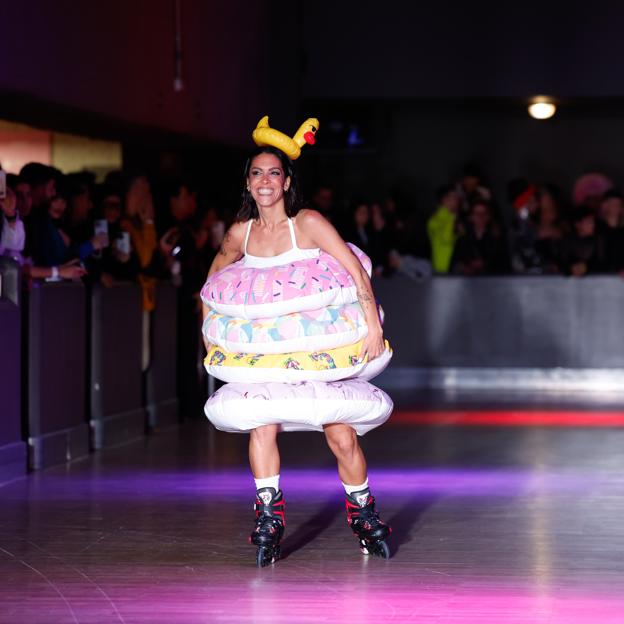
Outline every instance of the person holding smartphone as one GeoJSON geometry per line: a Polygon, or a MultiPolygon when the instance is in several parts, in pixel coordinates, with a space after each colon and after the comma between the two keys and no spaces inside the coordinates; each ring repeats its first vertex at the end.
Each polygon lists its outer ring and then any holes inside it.
{"type": "Polygon", "coordinates": [[[17,208],[17,196],[15,189],[19,182],[18,176],[8,176],[5,180],[4,197],[0,197],[0,254],[11,258],[21,265],[24,275],[28,278],[53,280],[66,279],[72,280],[82,278],[85,274],[85,268],[79,265],[79,260],[74,259],[55,266],[41,266],[33,265],[29,257],[25,256],[26,232],[17,208]]]}

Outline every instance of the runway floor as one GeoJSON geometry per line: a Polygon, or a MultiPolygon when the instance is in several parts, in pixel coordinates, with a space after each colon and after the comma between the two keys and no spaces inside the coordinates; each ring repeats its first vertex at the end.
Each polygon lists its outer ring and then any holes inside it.
{"type": "Polygon", "coordinates": [[[0,622],[4,624],[269,622],[274,623],[344,622],[511,623],[624,623],[624,428],[612,427],[409,425],[409,418],[396,420],[402,424],[388,425],[361,439],[369,460],[371,484],[383,516],[394,528],[391,560],[362,557],[345,521],[343,495],[330,454],[320,434],[282,434],[283,453],[282,484],[287,503],[287,528],[283,560],[267,569],[255,569],[254,548],[246,543],[252,524],[253,485],[246,466],[246,437],[217,433],[205,422],[195,422],[0,487],[0,622]]]}

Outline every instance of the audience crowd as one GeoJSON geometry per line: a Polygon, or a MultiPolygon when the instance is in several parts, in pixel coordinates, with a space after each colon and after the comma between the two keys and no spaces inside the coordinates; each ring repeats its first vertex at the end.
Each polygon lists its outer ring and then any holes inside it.
{"type": "Polygon", "coordinates": [[[177,287],[177,375],[181,410],[185,413],[196,413],[203,397],[197,372],[198,360],[201,356],[199,327],[201,321],[199,292],[225,231],[224,221],[213,207],[199,204],[193,184],[187,180],[175,178],[153,187],[145,173],[111,172],[102,183],[96,184],[94,175],[86,172],[64,175],[55,168],[38,163],[30,163],[22,168],[19,175],[6,175],[6,188],[0,200],[0,255],[10,257],[20,264],[26,281],[36,278],[54,281],[65,279],[81,280],[89,286],[111,287],[117,282],[138,281],[142,297],[143,317],[143,370],[150,365],[150,314],[157,304],[157,284],[160,279],[171,280],[177,287]]]}
{"type": "MultiPolygon", "coordinates": [[[[556,185],[517,178],[508,181],[504,201],[497,204],[478,167],[467,165],[458,181],[441,186],[429,210],[416,209],[390,194],[380,199],[356,198],[345,208],[338,208],[331,186],[318,186],[308,202],[332,221],[345,239],[356,244],[372,258],[375,276],[402,274],[417,279],[446,274],[474,275],[535,274],[580,276],[599,273],[624,274],[624,200],[621,191],[602,173],[589,173],[578,179],[569,195],[556,185]]],[[[74,279],[111,286],[117,281],[139,281],[145,311],[153,310],[156,280],[168,277],[179,287],[179,298],[187,306],[198,308],[200,287],[231,219],[200,199],[191,180],[179,179],[153,184],[144,173],[110,172],[101,184],[88,172],[65,174],[48,165],[29,163],[16,175],[7,174],[6,195],[0,199],[0,255],[10,256],[22,264],[27,278],[74,279]]]]}
{"type": "Polygon", "coordinates": [[[507,183],[505,201],[497,204],[479,169],[469,164],[457,182],[444,185],[438,189],[435,203],[428,212],[402,205],[392,196],[381,202],[361,200],[355,201],[346,215],[334,214],[332,218],[345,237],[364,249],[371,256],[376,275],[404,274],[417,279],[433,275],[453,274],[467,276],[490,275],[566,275],[579,277],[590,274],[624,274],[624,196],[610,179],[601,173],[590,173],[579,177],[569,196],[555,184],[532,182],[524,178],[514,178],[507,183]]]}

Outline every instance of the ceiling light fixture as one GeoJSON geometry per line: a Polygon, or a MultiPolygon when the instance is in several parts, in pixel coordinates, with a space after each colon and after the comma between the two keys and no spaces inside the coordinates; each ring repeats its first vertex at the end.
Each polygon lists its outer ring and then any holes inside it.
{"type": "Polygon", "coordinates": [[[557,109],[553,99],[547,96],[537,96],[532,98],[528,108],[529,115],[535,119],[544,120],[553,117],[557,109]]]}

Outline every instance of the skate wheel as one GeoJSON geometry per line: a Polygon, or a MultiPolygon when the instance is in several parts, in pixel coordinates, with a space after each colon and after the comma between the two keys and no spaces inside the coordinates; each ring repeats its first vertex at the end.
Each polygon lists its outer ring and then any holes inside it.
{"type": "Polygon", "coordinates": [[[382,540],[376,543],[372,549],[372,554],[373,554],[384,559],[390,559],[390,551],[389,547],[386,542],[382,540]]]}
{"type": "Polygon", "coordinates": [[[266,566],[271,563],[271,559],[269,549],[262,547],[258,547],[256,555],[256,561],[257,567],[261,568],[266,566]]]}
{"type": "Polygon", "coordinates": [[[256,555],[256,563],[259,568],[268,566],[278,560],[280,556],[280,547],[271,548],[263,546],[259,546],[256,555]]]}

